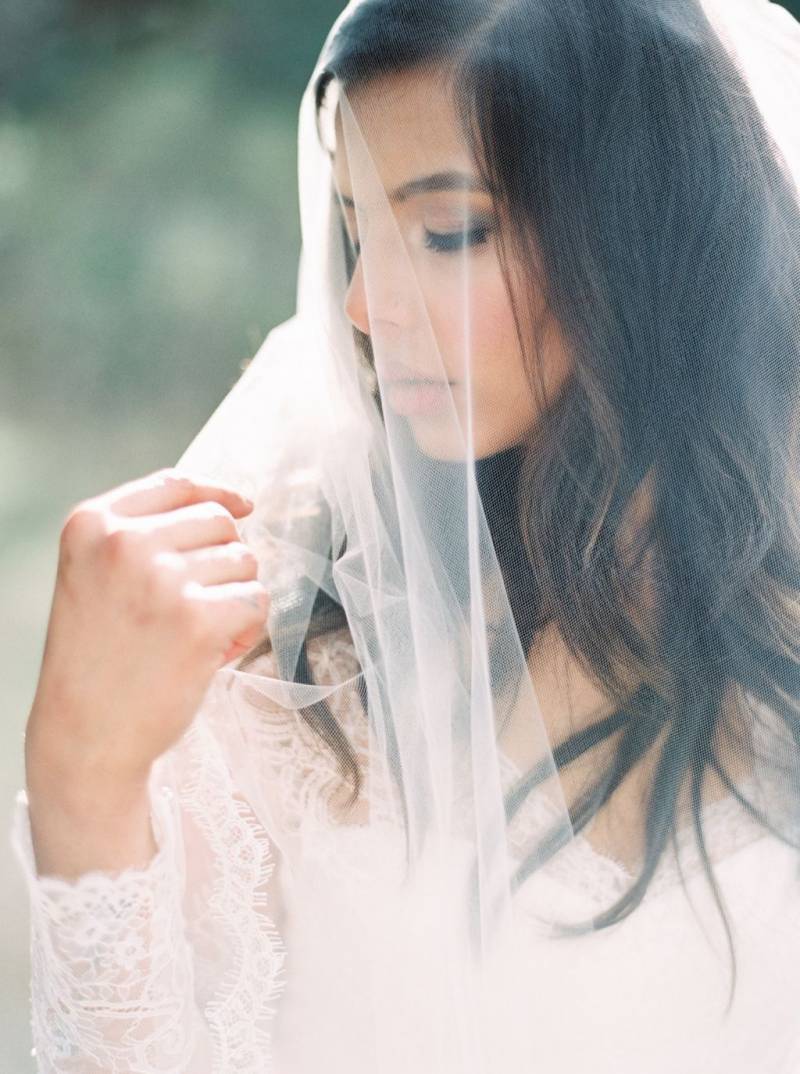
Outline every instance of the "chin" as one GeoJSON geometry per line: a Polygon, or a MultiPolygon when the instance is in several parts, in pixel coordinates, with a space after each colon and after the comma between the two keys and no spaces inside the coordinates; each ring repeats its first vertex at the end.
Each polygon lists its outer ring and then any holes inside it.
{"type": "MultiPolygon", "coordinates": [[[[454,435],[451,423],[443,423],[437,428],[436,423],[409,418],[409,425],[417,446],[421,452],[432,459],[447,462],[464,462],[467,450],[466,432],[462,435],[460,430],[454,435]]],[[[490,431],[473,430],[474,444],[470,453],[476,460],[489,457],[520,443],[520,436],[503,435],[501,431],[490,431]]]]}

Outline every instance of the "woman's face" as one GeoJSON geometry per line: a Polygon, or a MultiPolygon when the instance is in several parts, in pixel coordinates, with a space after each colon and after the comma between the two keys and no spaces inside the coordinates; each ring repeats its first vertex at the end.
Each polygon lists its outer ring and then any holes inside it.
{"type": "MultiPolygon", "coordinates": [[[[522,442],[535,424],[538,407],[526,373],[507,287],[501,270],[496,242],[500,220],[491,194],[482,188],[440,71],[419,69],[373,80],[348,92],[346,104],[337,109],[334,177],[350,238],[359,254],[345,301],[345,312],[354,326],[371,338],[385,405],[406,417],[420,449],[433,458],[456,460],[464,457],[463,439],[467,436],[468,379],[470,383],[474,455],[480,459],[522,442]],[[422,393],[415,387],[386,384],[392,374],[434,378],[440,382],[422,393]]],[[[549,398],[566,377],[569,361],[556,322],[546,319],[541,370],[536,371],[549,398]]],[[[542,308],[539,296],[528,290],[519,306],[535,316],[542,308]]]]}

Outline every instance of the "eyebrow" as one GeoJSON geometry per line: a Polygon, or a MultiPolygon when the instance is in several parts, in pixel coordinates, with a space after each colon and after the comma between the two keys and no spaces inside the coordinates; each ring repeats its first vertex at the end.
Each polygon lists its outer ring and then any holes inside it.
{"type": "MultiPolygon", "coordinates": [[[[467,173],[459,171],[446,171],[423,176],[407,181],[395,189],[389,196],[390,200],[394,202],[403,202],[421,193],[464,190],[489,193],[489,189],[476,177],[467,173]]],[[[340,196],[345,205],[351,208],[356,207],[353,199],[345,195],[340,196]]]]}

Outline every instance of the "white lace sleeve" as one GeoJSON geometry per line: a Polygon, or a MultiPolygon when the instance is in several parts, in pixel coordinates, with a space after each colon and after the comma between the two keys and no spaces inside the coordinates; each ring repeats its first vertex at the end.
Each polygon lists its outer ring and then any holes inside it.
{"type": "Polygon", "coordinates": [[[282,942],[267,912],[269,883],[274,866],[269,839],[237,792],[210,736],[199,722],[154,769],[150,785],[151,817],[158,850],[146,867],[113,872],[93,871],[71,881],[36,874],[26,793],[17,793],[11,841],[27,882],[31,919],[31,1023],[39,1074],[228,1074],[268,1074],[271,1068],[269,1023],[273,1012],[272,1001],[281,988],[282,942]]]}

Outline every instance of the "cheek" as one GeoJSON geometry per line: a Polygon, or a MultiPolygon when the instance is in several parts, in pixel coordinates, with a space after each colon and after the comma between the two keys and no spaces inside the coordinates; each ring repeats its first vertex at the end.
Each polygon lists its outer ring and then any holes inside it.
{"type": "Polygon", "coordinates": [[[427,311],[448,373],[454,379],[463,379],[467,373],[466,364],[469,356],[473,389],[488,388],[494,380],[501,383],[511,375],[516,386],[525,379],[511,304],[499,269],[484,270],[477,268],[466,278],[455,272],[427,287],[427,311]]]}
{"type": "Polygon", "coordinates": [[[512,308],[503,281],[499,279],[490,281],[474,294],[470,326],[472,342],[472,374],[476,390],[518,399],[520,405],[524,405],[529,393],[524,364],[512,308]]]}
{"type": "Polygon", "coordinates": [[[518,300],[518,311],[522,320],[518,327],[504,280],[499,270],[475,284],[470,293],[470,346],[473,385],[476,399],[483,399],[505,407],[512,421],[528,418],[547,400],[552,399],[568,375],[570,364],[563,336],[553,317],[546,317],[540,304],[535,298],[518,300]],[[525,356],[520,343],[520,331],[525,339],[536,339],[536,345],[529,345],[525,356]],[[532,320],[525,321],[526,313],[532,320]]]}
{"type": "Polygon", "coordinates": [[[529,374],[520,345],[513,310],[502,274],[496,264],[483,270],[476,269],[467,281],[462,278],[440,279],[435,287],[427,289],[429,315],[445,367],[453,380],[465,377],[466,355],[470,354],[470,375],[479,454],[488,454],[522,441],[535,424],[541,397],[536,394],[543,390],[549,399],[568,376],[569,363],[562,336],[552,319],[547,324],[541,340],[541,353],[528,355],[528,360],[542,363],[529,374]],[[531,386],[531,374],[536,388],[531,386]]]}

